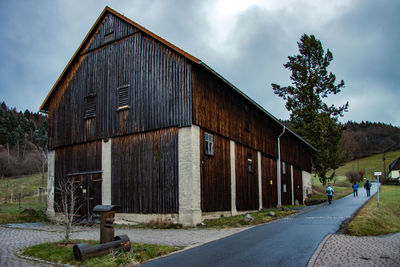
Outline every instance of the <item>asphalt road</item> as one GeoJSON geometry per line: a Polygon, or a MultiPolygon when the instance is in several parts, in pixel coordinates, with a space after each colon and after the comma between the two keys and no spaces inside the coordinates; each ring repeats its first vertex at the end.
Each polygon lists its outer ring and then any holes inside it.
{"type": "MultiPolygon", "coordinates": [[[[359,189],[359,193],[358,197],[348,196],[339,200],[334,200],[333,204],[324,204],[287,218],[275,221],[271,223],[260,225],[219,240],[175,254],[148,262],[142,266],[264,266],[306,266],[309,260],[320,243],[327,234],[335,233],[340,227],[341,223],[352,216],[368,199],[364,189],[359,189]]],[[[376,184],[372,184],[371,195],[376,192],[376,184]]]]}

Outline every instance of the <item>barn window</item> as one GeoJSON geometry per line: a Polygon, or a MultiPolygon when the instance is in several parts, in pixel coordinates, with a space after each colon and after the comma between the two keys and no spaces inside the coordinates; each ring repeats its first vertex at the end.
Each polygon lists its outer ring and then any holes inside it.
{"type": "Polygon", "coordinates": [[[205,133],[205,154],[208,155],[214,155],[213,146],[213,135],[209,133],[205,133]]]}
{"type": "Polygon", "coordinates": [[[118,97],[118,111],[126,109],[130,108],[129,107],[129,85],[126,85],[121,87],[117,89],[118,97]]]}
{"type": "Polygon", "coordinates": [[[285,175],[286,175],[286,166],[284,165],[286,165],[284,161],[282,161],[282,174],[285,175]]]}
{"type": "Polygon", "coordinates": [[[96,116],[96,109],[95,98],[95,94],[92,94],[85,97],[86,102],[85,111],[85,119],[91,118],[96,116]]]}
{"type": "Polygon", "coordinates": [[[248,153],[247,162],[248,168],[248,172],[253,172],[253,163],[252,154],[250,153],[248,153]]]}

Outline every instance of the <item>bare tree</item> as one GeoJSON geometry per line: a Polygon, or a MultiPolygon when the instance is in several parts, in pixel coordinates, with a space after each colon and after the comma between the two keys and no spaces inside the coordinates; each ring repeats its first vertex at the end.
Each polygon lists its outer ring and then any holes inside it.
{"type": "Polygon", "coordinates": [[[39,145],[35,145],[37,150],[38,151],[40,156],[37,161],[36,167],[37,169],[41,174],[41,184],[44,185],[44,181],[46,178],[45,174],[48,160],[48,156],[47,149],[46,150],[44,149],[39,145]]]}
{"type": "Polygon", "coordinates": [[[80,190],[80,187],[78,183],[74,183],[73,179],[60,179],[56,188],[56,190],[60,193],[61,197],[60,203],[55,203],[58,207],[63,213],[63,219],[65,234],[65,239],[67,242],[70,238],[73,222],[74,224],[74,216],[76,216],[79,209],[81,205],[77,206],[78,190],[80,190]]]}

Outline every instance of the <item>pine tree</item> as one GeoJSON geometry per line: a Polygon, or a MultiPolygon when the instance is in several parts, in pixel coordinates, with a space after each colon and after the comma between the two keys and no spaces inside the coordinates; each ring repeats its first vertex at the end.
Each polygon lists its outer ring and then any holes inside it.
{"type": "Polygon", "coordinates": [[[291,122],[294,131],[300,135],[318,150],[313,155],[314,170],[320,178],[321,182],[325,184],[327,180],[332,178],[334,173],[328,178],[327,173],[331,170],[335,170],[344,162],[344,158],[339,151],[338,146],[342,133],[342,127],[338,122],[338,117],[342,116],[348,109],[348,103],[339,107],[329,106],[322,100],[332,94],[338,94],[344,86],[344,81],[342,80],[335,86],[336,76],[332,73],[326,70],[333,58],[332,54],[328,49],[326,53],[323,48],[321,42],[312,35],[303,34],[298,45],[299,51],[298,55],[288,57],[289,61],[283,66],[291,71],[291,75],[292,85],[284,87],[276,84],[272,84],[273,92],[286,100],[286,109],[291,112],[290,117],[291,122]]]}

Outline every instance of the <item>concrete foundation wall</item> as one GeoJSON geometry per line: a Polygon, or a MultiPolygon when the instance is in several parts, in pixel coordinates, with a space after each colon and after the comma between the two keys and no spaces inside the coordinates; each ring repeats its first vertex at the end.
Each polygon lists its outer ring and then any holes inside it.
{"type": "Polygon", "coordinates": [[[233,215],[233,216],[237,214],[236,201],[236,178],[235,159],[235,142],[231,140],[230,141],[230,157],[231,177],[231,215],[233,215]]]}
{"type": "Polygon", "coordinates": [[[46,216],[50,219],[54,217],[55,215],[54,205],[55,181],[55,150],[52,150],[48,151],[48,169],[47,190],[47,203],[46,216]]]}
{"type": "Polygon", "coordinates": [[[185,226],[194,226],[200,223],[202,218],[201,209],[201,196],[200,173],[200,127],[193,125],[189,127],[180,128],[178,135],[178,152],[179,164],[178,168],[179,182],[179,223],[185,226]]]}
{"type": "Polygon", "coordinates": [[[111,146],[112,142],[112,139],[109,139],[106,143],[103,139],[102,144],[102,204],[105,205],[111,205],[111,178],[112,154],[111,146]]]}
{"type": "Polygon", "coordinates": [[[303,201],[307,198],[307,194],[311,194],[312,192],[312,187],[311,174],[305,171],[302,171],[302,175],[303,193],[303,201]]]}

